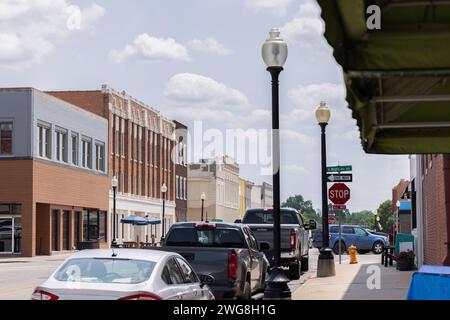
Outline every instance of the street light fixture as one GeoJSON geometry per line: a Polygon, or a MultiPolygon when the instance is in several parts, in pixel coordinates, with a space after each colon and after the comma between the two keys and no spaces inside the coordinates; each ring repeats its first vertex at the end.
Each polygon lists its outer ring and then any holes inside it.
{"type": "Polygon", "coordinates": [[[112,227],[112,238],[111,247],[117,247],[116,232],[116,194],[118,186],[118,180],[116,176],[113,176],[111,183],[113,190],[113,208],[112,227]]]}
{"type": "Polygon", "coordinates": [[[201,198],[201,221],[204,221],[204,202],[206,198],[206,194],[203,192],[202,191],[201,198]]]}
{"type": "Polygon", "coordinates": [[[272,151],[273,173],[273,219],[274,223],[273,232],[273,256],[274,260],[273,265],[264,294],[264,299],[291,299],[291,292],[288,286],[289,280],[281,267],[280,242],[281,225],[280,220],[280,148],[279,125],[279,75],[283,69],[283,66],[286,61],[288,54],[288,48],[286,42],[281,38],[279,29],[273,28],[269,33],[269,37],[264,43],[262,47],[262,57],[267,67],[267,71],[271,74],[272,82],[272,151]]]}
{"type": "Polygon", "coordinates": [[[163,183],[163,184],[161,187],[161,192],[163,197],[162,214],[162,228],[161,243],[164,239],[165,235],[165,201],[166,197],[167,187],[165,183],[163,183]]]}
{"type": "Polygon", "coordinates": [[[331,115],[331,111],[326,105],[326,103],[322,101],[315,112],[317,121],[321,128],[321,164],[322,186],[322,246],[318,260],[317,277],[326,277],[335,275],[335,265],[332,251],[329,247],[329,237],[328,214],[327,178],[326,168],[327,164],[326,157],[326,135],[325,130],[331,115]]]}

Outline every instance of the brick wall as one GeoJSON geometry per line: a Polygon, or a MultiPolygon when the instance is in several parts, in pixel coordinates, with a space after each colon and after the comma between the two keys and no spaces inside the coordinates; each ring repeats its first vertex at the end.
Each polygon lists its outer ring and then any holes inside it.
{"type": "Polygon", "coordinates": [[[424,264],[442,265],[443,264],[450,265],[449,248],[448,244],[449,240],[450,201],[450,159],[444,159],[444,155],[422,155],[423,184],[423,217],[424,239],[424,264]]]}

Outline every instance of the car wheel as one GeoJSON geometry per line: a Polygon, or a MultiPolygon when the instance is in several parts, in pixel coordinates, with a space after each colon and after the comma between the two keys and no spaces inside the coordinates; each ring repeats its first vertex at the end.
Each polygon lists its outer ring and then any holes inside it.
{"type": "Polygon", "coordinates": [[[300,264],[298,261],[294,264],[289,266],[289,278],[292,280],[298,280],[300,277],[300,271],[301,269],[300,264]]]}
{"type": "Polygon", "coordinates": [[[375,254],[381,254],[383,250],[384,245],[383,244],[382,242],[378,241],[377,241],[373,244],[372,251],[375,254]]]}
{"type": "MultiPolygon", "coordinates": [[[[333,251],[335,254],[339,254],[339,241],[337,241],[333,247],[333,251]]],[[[341,254],[344,254],[346,251],[346,247],[344,242],[341,242],[341,254]]]]}
{"type": "Polygon", "coordinates": [[[309,256],[305,256],[301,258],[301,271],[303,272],[307,272],[309,269],[309,256]]]}
{"type": "Polygon", "coordinates": [[[366,250],[357,250],[358,254],[365,254],[369,252],[366,250]]]}
{"type": "Polygon", "coordinates": [[[251,300],[251,295],[252,297],[251,291],[251,287],[250,282],[246,281],[244,285],[244,288],[242,294],[238,299],[241,300],[251,300]]]}

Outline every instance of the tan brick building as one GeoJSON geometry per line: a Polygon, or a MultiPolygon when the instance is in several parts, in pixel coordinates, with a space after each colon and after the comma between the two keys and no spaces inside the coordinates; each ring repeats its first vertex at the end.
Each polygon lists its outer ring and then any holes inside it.
{"type": "MultiPolygon", "coordinates": [[[[162,218],[162,198],[161,187],[164,182],[168,189],[166,195],[165,220],[166,232],[175,219],[175,155],[172,157],[172,152],[175,148],[175,123],[161,115],[159,111],[132,97],[125,92],[120,92],[103,85],[101,90],[87,91],[65,91],[48,93],[107,119],[108,123],[109,149],[109,178],[116,176],[119,182],[116,207],[119,221],[129,215],[148,216],[162,218]]],[[[158,240],[161,235],[161,225],[145,227],[135,227],[118,223],[116,232],[119,243],[123,241],[151,241],[152,235],[158,240]]],[[[112,190],[110,196],[110,208],[112,208],[112,190]]]]}
{"type": "Polygon", "coordinates": [[[0,89],[0,255],[20,254],[24,256],[47,255],[57,251],[74,250],[79,242],[91,240],[106,245],[109,239],[107,223],[109,181],[108,176],[108,164],[105,160],[105,156],[108,152],[108,140],[107,121],[99,116],[32,88],[0,89]]]}

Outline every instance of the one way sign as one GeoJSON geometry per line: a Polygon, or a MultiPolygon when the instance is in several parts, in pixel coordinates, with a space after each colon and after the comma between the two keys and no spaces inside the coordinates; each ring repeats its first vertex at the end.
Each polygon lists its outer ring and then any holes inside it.
{"type": "Polygon", "coordinates": [[[327,174],[327,181],[330,182],[352,182],[352,174],[327,174]]]}

